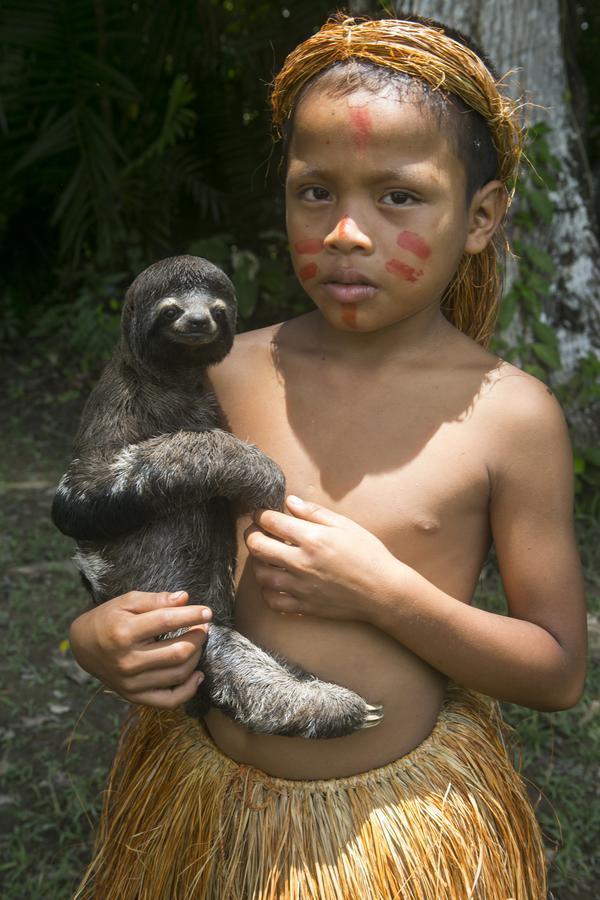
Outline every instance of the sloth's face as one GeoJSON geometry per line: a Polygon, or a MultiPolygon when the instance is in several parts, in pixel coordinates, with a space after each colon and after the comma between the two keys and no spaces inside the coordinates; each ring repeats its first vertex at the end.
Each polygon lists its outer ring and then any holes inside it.
{"type": "Polygon", "coordinates": [[[169,258],[159,261],[140,273],[128,290],[123,310],[122,325],[122,342],[134,359],[166,372],[184,367],[200,367],[215,364],[224,358],[231,348],[235,332],[236,316],[236,297],[233,285],[225,273],[207,260],[187,255],[169,258]]]}
{"type": "Polygon", "coordinates": [[[156,306],[152,331],[168,341],[185,345],[191,348],[211,344],[223,338],[229,329],[228,305],[225,300],[213,297],[202,292],[191,292],[181,296],[168,296],[161,299],[156,306]]]}

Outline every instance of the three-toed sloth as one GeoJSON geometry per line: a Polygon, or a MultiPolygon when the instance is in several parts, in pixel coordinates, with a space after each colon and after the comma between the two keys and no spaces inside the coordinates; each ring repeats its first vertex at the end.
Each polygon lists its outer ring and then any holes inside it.
{"type": "Polygon", "coordinates": [[[222,360],[231,348],[235,332],[236,300],[233,285],[225,274],[210,262],[193,256],[179,256],[162,260],[142,272],[129,287],[123,307],[120,343],[85,406],[76,440],[75,456],[57,489],[51,514],[58,529],[77,540],[76,562],[96,604],[134,589],[151,592],[186,590],[192,603],[208,605],[214,612],[200,664],[206,676],[187,712],[201,717],[212,704],[252,731],[310,738],[336,737],[379,723],[383,712],[347,688],[323,681],[252,643],[232,627],[236,538],[230,501],[238,501],[245,509],[282,507],[286,482],[278,465],[258,449],[224,430],[216,398],[203,387],[206,368],[222,360]]]}

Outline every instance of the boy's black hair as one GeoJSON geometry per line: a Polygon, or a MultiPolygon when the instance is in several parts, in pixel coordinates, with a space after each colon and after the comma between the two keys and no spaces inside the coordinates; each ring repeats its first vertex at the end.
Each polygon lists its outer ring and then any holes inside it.
{"type": "MultiPolygon", "coordinates": [[[[342,62],[338,61],[319,72],[304,84],[297,98],[293,112],[283,129],[282,138],[282,161],[284,173],[286,168],[296,109],[308,90],[323,78],[333,75],[334,83],[328,84],[327,88],[333,95],[342,96],[360,88],[369,90],[391,86],[397,88],[402,99],[412,92],[412,98],[423,102],[428,111],[437,113],[440,121],[447,125],[458,157],[463,162],[466,175],[466,201],[468,205],[478,189],[498,175],[498,155],[483,116],[466,105],[459,97],[431,87],[427,83],[384,66],[358,58],[350,58],[342,62]],[[334,73],[339,73],[340,77],[336,79],[334,73]]],[[[396,14],[393,18],[417,23],[440,29],[449,37],[467,47],[478,56],[497,81],[497,76],[487,56],[469,37],[434,20],[415,15],[396,14]]],[[[369,17],[373,20],[391,18],[382,15],[369,17]]]]}

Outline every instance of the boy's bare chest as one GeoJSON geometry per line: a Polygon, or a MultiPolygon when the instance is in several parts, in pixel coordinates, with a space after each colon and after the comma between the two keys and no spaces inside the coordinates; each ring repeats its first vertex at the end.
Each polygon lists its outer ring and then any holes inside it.
{"type": "Polygon", "coordinates": [[[420,568],[436,546],[445,555],[465,540],[478,544],[487,540],[488,477],[485,462],[485,436],[474,410],[459,410],[460,403],[441,402],[439,389],[433,383],[406,390],[392,385],[367,391],[357,383],[345,385],[312,379],[293,389],[279,378],[266,376],[244,399],[238,391],[234,402],[224,404],[232,432],[257,445],[279,463],[286,475],[289,492],[322,504],[353,519],[383,540],[392,552],[420,568]]]}

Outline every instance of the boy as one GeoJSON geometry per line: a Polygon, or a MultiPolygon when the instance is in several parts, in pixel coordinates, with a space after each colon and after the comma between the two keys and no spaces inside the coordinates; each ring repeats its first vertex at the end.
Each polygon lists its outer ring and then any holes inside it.
{"type": "MultiPolygon", "coordinates": [[[[486,351],[498,300],[495,246],[521,150],[513,103],[502,97],[487,66],[454,33],[423,22],[337,20],[293,51],[273,87],[274,117],[286,140],[287,227],[294,266],[317,310],[285,324],[239,336],[232,355],[213,371],[212,383],[233,432],[257,444],[283,466],[291,495],[285,512],[257,511],[252,522],[241,522],[237,625],[243,633],[325,679],[349,686],[386,710],[383,724],[341,739],[318,742],[249,733],[213,708],[204,727],[178,713],[141,710],[126,729],[113,773],[96,859],[88,876],[101,898],[457,898],[541,900],[546,894],[543,849],[531,807],[504,750],[494,707],[474,692],[544,710],[576,704],[583,686],[585,641],[582,578],[573,536],[571,454],[563,417],[547,387],[486,351]],[[469,603],[493,538],[510,609],[508,618],[472,608],[469,603]]],[[[83,615],[72,627],[73,646],[83,665],[128,699],[153,707],[172,709],[194,694],[202,639],[202,607],[183,607],[186,598],[132,593],[83,615]],[[184,625],[193,626],[186,636],[158,649],[151,636],[184,625]]]]}

